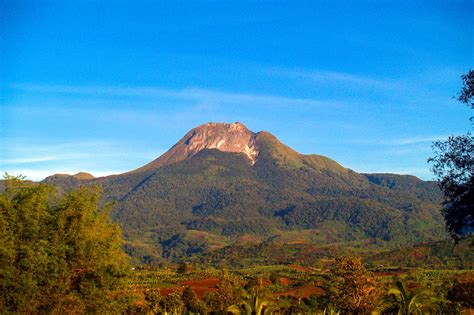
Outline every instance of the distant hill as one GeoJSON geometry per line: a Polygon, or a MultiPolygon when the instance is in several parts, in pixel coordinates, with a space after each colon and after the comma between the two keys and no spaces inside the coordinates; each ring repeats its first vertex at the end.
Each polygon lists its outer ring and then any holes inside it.
{"type": "Polygon", "coordinates": [[[254,133],[241,124],[208,123],[191,130],[166,153],[144,166],[123,174],[99,178],[84,175],[48,177],[45,181],[66,189],[85,184],[99,184],[103,187],[106,197],[115,201],[113,218],[122,224],[127,242],[127,250],[134,256],[152,260],[158,257],[178,257],[220,248],[243,239],[262,240],[277,237],[288,242],[293,241],[299,232],[301,242],[328,244],[370,241],[389,248],[397,245],[440,240],[446,237],[439,209],[442,195],[435,183],[423,181],[413,176],[389,174],[359,174],[324,156],[301,154],[280,142],[276,137],[265,131],[254,133]]]}

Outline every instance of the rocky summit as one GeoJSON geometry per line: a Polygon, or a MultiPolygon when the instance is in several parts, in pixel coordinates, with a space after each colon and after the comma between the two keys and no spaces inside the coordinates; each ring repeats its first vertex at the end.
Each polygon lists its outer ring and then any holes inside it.
{"type": "Polygon", "coordinates": [[[230,124],[226,123],[219,123],[209,122],[191,130],[169,150],[157,159],[146,165],[135,170],[138,172],[154,169],[188,159],[194,156],[201,151],[207,149],[216,149],[223,152],[242,153],[248,158],[252,165],[256,162],[259,152],[255,139],[257,134],[247,129],[247,127],[238,122],[230,124]]]}

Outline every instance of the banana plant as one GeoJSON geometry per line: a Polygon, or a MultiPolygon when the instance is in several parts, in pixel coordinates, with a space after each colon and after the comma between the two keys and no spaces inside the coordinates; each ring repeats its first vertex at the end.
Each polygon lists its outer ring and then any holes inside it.
{"type": "Polygon", "coordinates": [[[435,294],[433,291],[426,289],[422,289],[413,291],[409,291],[406,285],[401,281],[396,281],[390,289],[385,297],[381,299],[381,303],[378,309],[380,311],[398,309],[398,315],[405,315],[424,314],[428,312],[436,312],[439,310],[438,303],[440,300],[436,298],[435,294]]]}

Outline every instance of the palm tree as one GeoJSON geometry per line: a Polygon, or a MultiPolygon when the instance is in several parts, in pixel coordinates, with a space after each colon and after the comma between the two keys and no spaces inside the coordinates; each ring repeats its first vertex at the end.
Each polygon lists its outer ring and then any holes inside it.
{"type": "Polygon", "coordinates": [[[381,305],[379,308],[380,311],[397,311],[397,314],[402,315],[424,314],[438,311],[438,305],[439,299],[437,299],[433,291],[426,289],[422,289],[413,291],[409,291],[406,286],[402,281],[396,281],[389,290],[387,296],[381,299],[381,305]]]}
{"type": "Polygon", "coordinates": [[[336,309],[332,304],[328,304],[326,308],[324,309],[322,313],[319,314],[324,315],[339,315],[340,313],[340,312],[336,310],[336,309]]]}
{"type": "Polygon", "coordinates": [[[253,294],[247,294],[242,297],[242,302],[237,305],[233,305],[228,308],[227,311],[233,314],[258,315],[263,315],[270,314],[278,309],[274,302],[263,295],[253,294]]]}

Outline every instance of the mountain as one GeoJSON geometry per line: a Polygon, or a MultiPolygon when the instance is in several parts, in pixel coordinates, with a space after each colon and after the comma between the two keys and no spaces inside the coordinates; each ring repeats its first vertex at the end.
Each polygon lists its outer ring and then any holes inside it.
{"type": "Polygon", "coordinates": [[[259,151],[256,145],[256,134],[248,130],[245,126],[237,122],[233,124],[208,123],[195,128],[190,131],[167,152],[155,160],[139,168],[132,172],[140,172],[155,169],[191,158],[201,151],[207,149],[217,149],[223,152],[232,152],[245,154],[253,165],[258,157],[259,151]]]}
{"type": "Polygon", "coordinates": [[[122,174],[99,178],[64,176],[50,176],[44,181],[66,189],[86,184],[100,184],[103,188],[106,198],[114,200],[113,218],[122,225],[127,242],[127,249],[133,256],[148,260],[163,257],[177,258],[218,249],[237,242],[257,242],[270,239],[288,243],[297,242],[316,244],[378,244],[385,247],[444,239],[446,235],[439,209],[442,195],[435,183],[423,181],[413,176],[390,174],[360,174],[344,167],[329,158],[319,155],[303,155],[280,142],[276,137],[265,131],[254,133],[241,124],[207,123],[191,130],[168,151],[153,161],[135,170],[122,174]]]}

